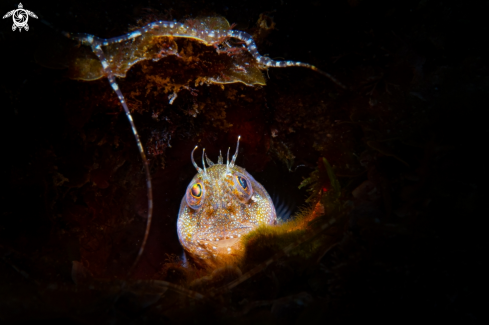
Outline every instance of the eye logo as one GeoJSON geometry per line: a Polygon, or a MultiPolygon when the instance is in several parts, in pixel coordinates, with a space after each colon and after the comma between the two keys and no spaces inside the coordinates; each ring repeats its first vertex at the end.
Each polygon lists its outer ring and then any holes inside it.
{"type": "Polygon", "coordinates": [[[37,19],[38,17],[32,12],[28,10],[23,9],[23,7],[22,3],[19,3],[18,8],[9,12],[3,16],[3,19],[7,18],[11,16],[12,16],[14,24],[12,26],[12,30],[14,31],[18,28],[20,33],[22,29],[23,27],[27,32],[29,29],[29,27],[27,23],[28,21],[28,17],[30,16],[37,19]]]}

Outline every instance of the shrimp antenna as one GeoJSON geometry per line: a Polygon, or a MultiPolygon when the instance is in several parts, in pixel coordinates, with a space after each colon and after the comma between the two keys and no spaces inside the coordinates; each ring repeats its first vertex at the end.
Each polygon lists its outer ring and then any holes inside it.
{"type": "Polygon", "coordinates": [[[197,146],[196,145],[191,154],[191,159],[192,163],[199,173],[202,173],[203,171],[196,163],[194,159],[194,154],[195,150],[199,147],[197,146]]]}
{"type": "Polygon", "coordinates": [[[240,136],[238,136],[237,145],[237,147],[235,153],[232,158],[231,165],[230,163],[231,167],[234,167],[237,156],[238,155],[239,147],[240,136]]]}

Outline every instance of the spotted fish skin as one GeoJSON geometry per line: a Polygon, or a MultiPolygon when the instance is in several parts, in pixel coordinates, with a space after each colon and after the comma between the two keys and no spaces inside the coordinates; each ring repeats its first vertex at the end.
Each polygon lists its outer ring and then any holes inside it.
{"type": "Polygon", "coordinates": [[[259,226],[267,224],[275,224],[277,220],[276,213],[272,200],[263,186],[241,167],[222,163],[222,157],[220,162],[202,170],[193,178],[181,203],[177,223],[177,231],[180,242],[190,256],[203,260],[238,254],[241,249],[240,238],[259,226]],[[248,192],[243,194],[243,187],[248,187],[248,192]],[[198,204],[194,204],[197,197],[198,204]]]}

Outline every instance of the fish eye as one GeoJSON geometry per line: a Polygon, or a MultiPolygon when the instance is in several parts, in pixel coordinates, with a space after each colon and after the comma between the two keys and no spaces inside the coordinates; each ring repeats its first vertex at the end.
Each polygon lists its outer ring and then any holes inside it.
{"type": "Polygon", "coordinates": [[[246,191],[248,187],[248,183],[246,179],[245,178],[240,176],[236,176],[237,182],[238,180],[239,186],[240,184],[242,188],[246,191]]]}
{"type": "Polygon", "coordinates": [[[199,199],[202,197],[203,192],[201,183],[197,183],[193,185],[190,190],[190,193],[194,198],[199,199]]]}
{"type": "Polygon", "coordinates": [[[205,189],[204,184],[200,181],[199,180],[191,182],[187,188],[186,195],[186,199],[187,205],[191,208],[195,210],[198,210],[202,205],[205,199],[205,189]]]}
{"type": "Polygon", "coordinates": [[[251,183],[249,178],[243,174],[238,172],[234,172],[233,175],[233,182],[232,191],[237,197],[239,201],[243,203],[247,203],[250,199],[253,194],[252,183],[251,183]]]}

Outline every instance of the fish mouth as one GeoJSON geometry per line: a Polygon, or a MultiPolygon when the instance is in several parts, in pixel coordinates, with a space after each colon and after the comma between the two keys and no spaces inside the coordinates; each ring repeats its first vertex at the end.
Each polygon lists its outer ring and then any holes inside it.
{"type": "Polygon", "coordinates": [[[242,237],[251,231],[254,227],[244,227],[228,231],[234,234],[225,236],[219,235],[206,235],[206,237],[196,240],[201,247],[214,254],[230,254],[236,251],[237,247],[238,247],[242,237]]]}

